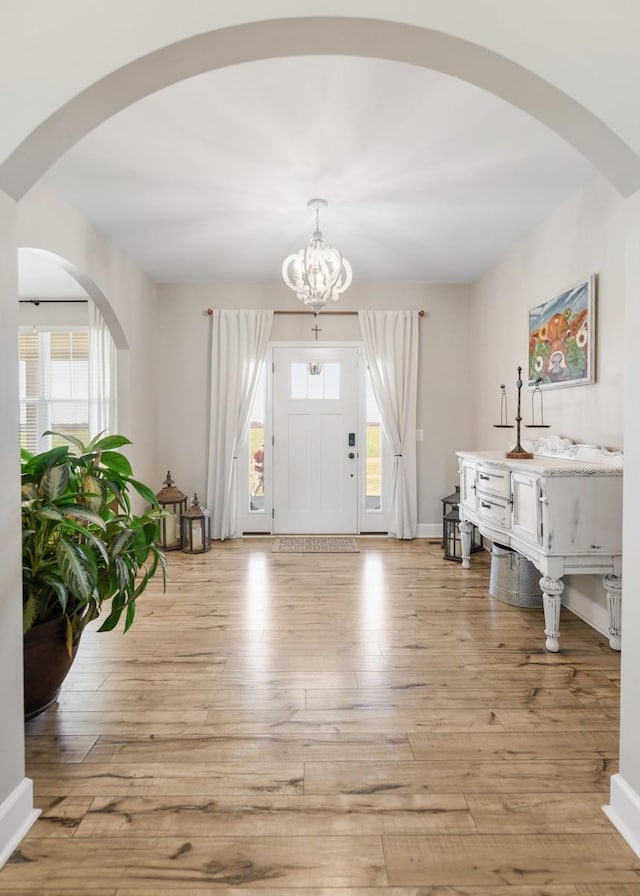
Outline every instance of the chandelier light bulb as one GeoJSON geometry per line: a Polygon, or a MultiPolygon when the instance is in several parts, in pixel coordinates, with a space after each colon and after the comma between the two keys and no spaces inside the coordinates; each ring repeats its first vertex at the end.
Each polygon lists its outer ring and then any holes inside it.
{"type": "Polygon", "coordinates": [[[298,299],[313,310],[316,314],[326,307],[328,300],[337,301],[340,294],[348,288],[352,280],[352,270],[348,261],[344,258],[339,250],[329,245],[323,237],[319,222],[319,211],[321,207],[328,207],[325,199],[312,199],[306,204],[310,208],[315,208],[315,230],[307,246],[296,253],[289,255],[283,262],[282,273],[285,284],[296,293],[298,299]]]}

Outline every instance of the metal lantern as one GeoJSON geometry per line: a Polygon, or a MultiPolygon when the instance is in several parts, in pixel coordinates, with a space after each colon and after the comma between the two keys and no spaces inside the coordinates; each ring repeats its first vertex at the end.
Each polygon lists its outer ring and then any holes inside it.
{"type": "Polygon", "coordinates": [[[444,558],[450,560],[462,560],[462,549],[461,538],[459,530],[459,513],[457,507],[445,514],[443,523],[444,527],[444,558]]]}
{"type": "Polygon", "coordinates": [[[445,523],[446,515],[452,510],[457,509],[460,502],[460,486],[456,485],[454,493],[453,493],[440,500],[443,506],[442,519],[442,525],[443,529],[442,534],[442,547],[445,548],[445,523]]]}
{"type": "MultiPolygon", "coordinates": [[[[460,518],[458,507],[445,514],[443,522],[444,558],[450,560],[462,561],[462,546],[461,535],[459,529],[460,518]]],[[[483,538],[476,526],[473,526],[472,530],[471,549],[471,553],[476,552],[484,548],[483,538]]]]}
{"type": "Polygon", "coordinates": [[[200,505],[197,494],[194,494],[190,508],[183,513],[181,519],[181,529],[182,551],[189,553],[204,553],[210,549],[210,516],[208,510],[200,505]]]}
{"type": "Polygon", "coordinates": [[[163,512],[162,516],[158,519],[160,530],[159,546],[166,551],[182,548],[181,525],[181,517],[187,509],[187,496],[178,489],[172,479],[170,471],[168,471],[163,487],[156,495],[159,504],[163,512]]]}

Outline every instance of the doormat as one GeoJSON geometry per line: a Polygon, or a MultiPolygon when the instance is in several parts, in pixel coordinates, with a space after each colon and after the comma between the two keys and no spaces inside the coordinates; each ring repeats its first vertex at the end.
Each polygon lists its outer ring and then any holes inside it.
{"type": "Polygon", "coordinates": [[[317,536],[309,537],[299,537],[289,536],[287,537],[276,537],[273,544],[272,551],[286,553],[355,553],[360,551],[356,539],[351,537],[321,537],[317,536]]]}

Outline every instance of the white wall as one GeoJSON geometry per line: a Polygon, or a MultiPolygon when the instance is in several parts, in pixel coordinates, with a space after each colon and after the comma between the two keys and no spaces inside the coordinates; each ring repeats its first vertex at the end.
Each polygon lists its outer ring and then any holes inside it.
{"type": "Polygon", "coordinates": [[[51,188],[39,184],[19,204],[19,245],[55,253],[77,270],[92,292],[107,322],[114,316],[122,332],[118,353],[118,430],[134,443],[127,450],[137,479],[150,482],[155,468],[155,445],[156,391],[152,376],[157,340],[156,287],[122,252],[92,227],[84,217],[51,188]]]}
{"type": "MultiPolygon", "coordinates": [[[[575,441],[623,448],[623,388],[625,327],[624,200],[602,179],[596,178],[560,207],[506,255],[473,286],[474,374],[475,403],[474,422],[474,449],[500,449],[512,446],[515,431],[494,429],[491,424],[499,422],[499,384],[514,384],[520,364],[526,377],[528,362],[528,311],[593,273],[598,274],[596,365],[596,384],[548,390],[543,393],[545,421],[551,424],[550,430],[522,430],[523,438],[536,438],[549,434],[563,435],[575,441]]],[[[607,627],[606,601],[600,580],[594,577],[569,577],[563,602],[603,632],[607,627]]],[[[530,421],[530,393],[523,388],[523,424],[530,421]]],[[[514,389],[509,390],[509,416],[515,417],[514,389]]]]}
{"type": "Polygon", "coordinates": [[[16,235],[17,211],[13,203],[0,191],[0,301],[2,308],[2,326],[0,330],[0,421],[0,474],[2,478],[3,511],[0,517],[0,755],[0,867],[33,820],[31,783],[24,777],[21,586],[20,542],[21,534],[19,492],[18,377],[17,331],[18,323],[17,282],[17,242],[16,235]]]}
{"type": "Polygon", "coordinates": [[[612,778],[611,799],[607,812],[614,823],[640,856],[640,716],[640,651],[636,645],[640,627],[640,603],[632,585],[640,580],[640,526],[636,509],[640,504],[640,466],[637,462],[629,463],[629,456],[637,458],[640,451],[640,415],[637,411],[640,392],[640,354],[637,348],[637,336],[640,320],[640,193],[633,198],[626,203],[627,228],[626,241],[626,262],[627,292],[625,330],[626,359],[625,370],[625,389],[627,405],[633,411],[627,413],[625,421],[625,446],[627,454],[624,483],[625,515],[624,520],[623,573],[624,590],[622,606],[622,658],[620,756],[620,772],[612,778]]]}
{"type": "MultiPolygon", "coordinates": [[[[472,391],[470,384],[469,288],[465,285],[417,284],[356,284],[340,300],[335,310],[403,308],[425,309],[425,316],[420,322],[420,353],[417,427],[424,430],[424,441],[418,444],[418,520],[421,525],[440,525],[442,508],[440,498],[452,491],[457,478],[455,449],[470,445],[472,391]]],[[[159,287],[159,336],[155,382],[162,399],[158,419],[158,463],[155,480],[159,487],[168,468],[183,492],[205,494],[208,434],[208,413],[207,400],[211,323],[205,312],[208,307],[233,308],[237,307],[294,310],[301,308],[294,295],[281,283],[163,285],[159,287]]],[[[275,316],[272,341],[312,340],[313,314],[293,316],[275,316]]],[[[319,316],[320,341],[361,340],[356,316],[319,316]]]]}
{"type": "Polygon", "coordinates": [[[37,306],[30,303],[26,304],[20,303],[18,309],[18,322],[20,326],[37,327],[45,327],[88,326],[88,304],[84,302],[66,302],[62,300],[54,302],[44,300],[37,306]]]}

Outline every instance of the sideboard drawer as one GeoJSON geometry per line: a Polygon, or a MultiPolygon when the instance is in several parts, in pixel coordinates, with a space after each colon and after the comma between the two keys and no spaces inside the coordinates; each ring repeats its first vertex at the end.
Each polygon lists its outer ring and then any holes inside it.
{"type": "Polygon", "coordinates": [[[482,494],[488,494],[509,499],[510,495],[510,478],[508,469],[479,464],[477,467],[477,486],[478,498],[482,494]]]}
{"type": "Polygon", "coordinates": [[[479,493],[478,495],[477,514],[480,520],[491,526],[508,529],[510,524],[510,504],[506,501],[493,500],[479,493]]]}
{"type": "Polygon", "coordinates": [[[464,508],[474,514],[476,510],[476,463],[465,461],[461,462],[460,469],[461,495],[461,502],[464,508]]]}

